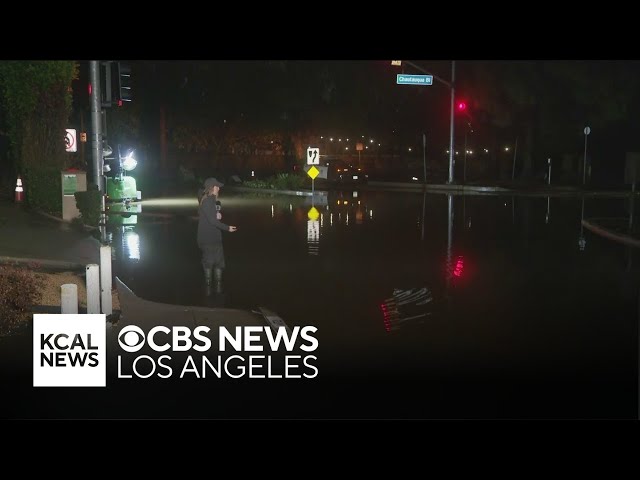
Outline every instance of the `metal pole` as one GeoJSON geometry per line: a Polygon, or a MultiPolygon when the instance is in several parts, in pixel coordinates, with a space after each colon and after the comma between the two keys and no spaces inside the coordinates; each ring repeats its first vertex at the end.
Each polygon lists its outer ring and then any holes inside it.
{"type": "Polygon", "coordinates": [[[547,210],[545,219],[545,223],[548,223],[550,218],[550,196],[547,196],[547,210]]]}
{"type": "Polygon", "coordinates": [[[449,175],[448,182],[449,184],[453,183],[454,173],[454,114],[455,92],[454,83],[455,85],[455,61],[452,61],[451,89],[450,110],[450,134],[449,157],[449,175]]]}
{"type": "Polygon", "coordinates": [[[584,216],[585,198],[583,194],[582,199],[581,213],[580,232],[579,237],[578,244],[580,251],[584,251],[586,246],[586,240],[584,236],[584,226],[583,224],[584,220],[584,216]]]}
{"type": "Polygon", "coordinates": [[[107,245],[101,245],[100,250],[100,279],[101,301],[101,311],[106,315],[110,315],[113,313],[112,304],[112,266],[111,247],[107,245]]]}
{"type": "Polygon", "coordinates": [[[426,188],[423,193],[422,217],[421,234],[421,240],[424,240],[424,234],[425,220],[426,200],[427,190],[426,192],[426,188]]]}
{"type": "Polygon", "coordinates": [[[551,183],[551,158],[548,158],[548,185],[552,184],[551,183]]]}
{"type": "Polygon", "coordinates": [[[630,197],[630,207],[629,228],[629,232],[631,233],[633,222],[634,209],[635,189],[635,182],[633,182],[632,185],[632,193],[630,197]]]}
{"type": "Polygon", "coordinates": [[[447,242],[446,265],[446,294],[449,298],[450,288],[450,284],[452,272],[452,249],[453,221],[453,195],[448,194],[448,231],[447,242]]]}
{"type": "Polygon", "coordinates": [[[427,180],[426,159],[426,135],[427,134],[423,133],[423,158],[424,178],[424,182],[426,186],[427,180]]]}
{"type": "Polygon", "coordinates": [[[454,114],[455,92],[454,83],[455,85],[455,61],[452,60],[452,67],[451,82],[448,82],[437,76],[430,73],[421,67],[409,61],[404,62],[428,75],[432,75],[434,79],[435,79],[448,86],[451,91],[450,114],[450,129],[449,160],[449,172],[448,183],[453,183],[454,155],[454,114]]]}
{"type": "Polygon", "coordinates": [[[587,148],[587,138],[588,136],[585,132],[585,149],[584,153],[583,170],[583,185],[587,184],[586,183],[586,168],[587,148]]]}
{"type": "Polygon", "coordinates": [[[466,129],[465,132],[465,136],[464,149],[465,149],[464,153],[463,172],[463,183],[466,184],[466,168],[467,148],[467,139],[468,129],[466,129]]]}
{"type": "Polygon", "coordinates": [[[103,148],[102,141],[102,125],[101,102],[100,79],[100,61],[90,61],[89,65],[90,71],[90,80],[92,88],[91,99],[90,98],[92,130],[91,135],[93,173],[93,181],[97,186],[99,191],[103,193],[102,178],[102,158],[103,148]]]}
{"type": "Polygon", "coordinates": [[[518,138],[517,136],[515,144],[513,161],[512,174],[512,181],[514,180],[515,176],[515,171],[516,159],[518,142],[518,138]]]}

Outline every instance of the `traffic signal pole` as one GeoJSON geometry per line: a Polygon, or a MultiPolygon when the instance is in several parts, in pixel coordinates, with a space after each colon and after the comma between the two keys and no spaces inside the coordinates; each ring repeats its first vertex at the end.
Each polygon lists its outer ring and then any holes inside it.
{"type": "Polygon", "coordinates": [[[93,173],[93,182],[97,187],[101,195],[101,212],[99,224],[102,244],[106,244],[106,202],[103,181],[103,149],[102,126],[103,121],[101,85],[100,76],[100,61],[89,61],[90,77],[92,88],[90,103],[91,111],[91,121],[92,125],[91,134],[93,173]]]}
{"type": "Polygon", "coordinates": [[[455,61],[452,61],[452,69],[450,89],[451,90],[450,109],[450,137],[449,160],[449,175],[447,183],[451,184],[454,180],[454,114],[455,92],[455,61]]]}
{"type": "Polygon", "coordinates": [[[103,193],[102,176],[102,150],[103,146],[102,137],[102,114],[101,110],[100,65],[100,61],[89,61],[90,75],[90,80],[92,89],[90,101],[92,130],[91,131],[91,138],[93,174],[92,176],[93,182],[97,186],[99,191],[103,193]]]}
{"type": "Polygon", "coordinates": [[[422,72],[429,75],[432,75],[434,79],[439,81],[449,87],[451,92],[450,109],[450,131],[449,154],[449,167],[448,184],[453,183],[454,179],[454,116],[455,94],[455,61],[452,61],[451,83],[437,76],[430,73],[421,67],[409,61],[404,61],[404,62],[422,72]]]}

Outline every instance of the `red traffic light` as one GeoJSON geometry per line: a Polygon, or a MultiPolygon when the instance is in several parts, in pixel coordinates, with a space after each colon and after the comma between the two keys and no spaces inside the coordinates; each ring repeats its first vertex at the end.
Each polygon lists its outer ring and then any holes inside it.
{"type": "Polygon", "coordinates": [[[457,110],[460,112],[465,111],[467,107],[467,106],[465,101],[458,101],[457,104],[457,110]]]}

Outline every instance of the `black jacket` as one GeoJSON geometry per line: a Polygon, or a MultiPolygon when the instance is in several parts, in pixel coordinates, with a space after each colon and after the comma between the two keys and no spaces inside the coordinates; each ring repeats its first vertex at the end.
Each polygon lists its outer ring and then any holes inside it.
{"type": "Polygon", "coordinates": [[[199,245],[216,243],[222,243],[221,231],[229,231],[229,226],[216,219],[217,217],[216,197],[212,196],[208,196],[200,203],[199,212],[199,216],[197,236],[197,242],[199,245]]]}

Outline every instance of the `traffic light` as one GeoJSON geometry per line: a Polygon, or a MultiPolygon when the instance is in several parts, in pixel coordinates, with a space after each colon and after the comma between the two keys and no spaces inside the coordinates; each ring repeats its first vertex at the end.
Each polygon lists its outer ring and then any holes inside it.
{"type": "Polygon", "coordinates": [[[119,62],[117,64],[118,75],[117,76],[118,85],[117,94],[117,102],[118,106],[122,106],[123,102],[128,102],[132,101],[132,92],[131,69],[129,65],[125,63],[119,62]]]}
{"type": "Polygon", "coordinates": [[[466,101],[462,100],[458,100],[456,104],[457,111],[462,113],[466,111],[467,107],[466,101]]]}

